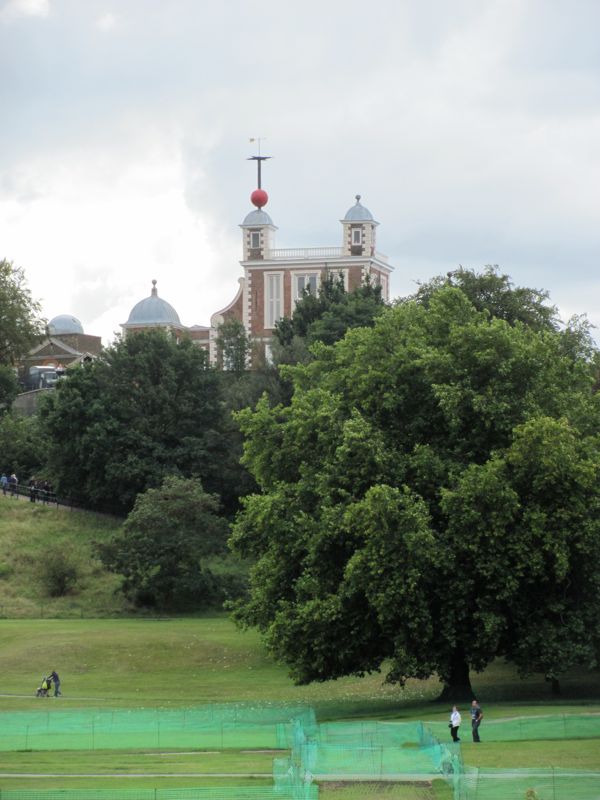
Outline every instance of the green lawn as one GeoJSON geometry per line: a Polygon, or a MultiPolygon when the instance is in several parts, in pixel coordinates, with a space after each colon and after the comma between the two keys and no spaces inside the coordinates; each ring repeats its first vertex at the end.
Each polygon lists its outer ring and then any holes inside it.
{"type": "MultiPolygon", "coordinates": [[[[380,674],[359,679],[348,678],[302,687],[292,685],[284,667],[275,664],[262,647],[256,631],[240,632],[223,614],[206,617],[165,620],[113,619],[0,620],[0,670],[3,694],[24,695],[24,697],[2,698],[4,708],[47,709],[55,705],[85,707],[179,706],[236,701],[306,702],[314,705],[322,719],[355,716],[384,716],[399,719],[445,720],[448,705],[431,702],[441,689],[438,680],[409,681],[404,689],[384,684],[380,674]],[[32,697],[42,675],[55,668],[62,677],[64,697],[58,700],[32,697]]],[[[573,674],[565,683],[565,697],[553,701],[546,684],[538,677],[519,682],[512,668],[498,661],[480,676],[474,676],[474,685],[485,706],[486,718],[528,714],[568,713],[578,709],[600,711],[600,675],[573,674]],[[504,700],[497,698],[502,687],[504,700]]]]}

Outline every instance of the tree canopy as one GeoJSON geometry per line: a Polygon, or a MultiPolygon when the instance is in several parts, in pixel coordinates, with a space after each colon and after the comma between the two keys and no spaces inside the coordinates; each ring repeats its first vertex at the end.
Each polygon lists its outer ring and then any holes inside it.
{"type": "Polygon", "coordinates": [[[235,504],[238,467],[224,433],[224,412],[218,375],[209,365],[207,354],[188,340],[177,343],[174,338],[160,331],[134,334],[118,341],[96,361],[71,370],[67,379],[61,382],[40,409],[41,420],[50,440],[49,469],[58,491],[88,506],[122,512],[131,510],[137,493],[159,485],[168,474],[200,478],[208,491],[219,493],[225,503],[235,504]]]}
{"type": "Polygon", "coordinates": [[[472,302],[467,290],[444,283],[379,315],[373,327],[351,330],[334,347],[317,346],[312,363],[288,368],[294,390],[290,406],[270,408],[266,400],[237,415],[246,439],[244,460],[262,491],[247,498],[234,528],[232,543],[242,555],[255,559],[249,600],[238,605],[235,616],[241,624],[259,626],[273,652],[290,666],[292,676],[301,683],[386,668],[390,681],[438,674],[450,693],[470,694],[470,670],[480,670],[499,655],[513,659],[522,671],[536,668],[553,677],[574,663],[593,663],[600,638],[600,562],[598,396],[593,393],[585,330],[556,331],[552,317],[539,310],[529,319],[532,298],[543,302],[545,295],[525,295],[523,312],[504,317],[514,298],[502,277],[500,313],[472,302]]]}

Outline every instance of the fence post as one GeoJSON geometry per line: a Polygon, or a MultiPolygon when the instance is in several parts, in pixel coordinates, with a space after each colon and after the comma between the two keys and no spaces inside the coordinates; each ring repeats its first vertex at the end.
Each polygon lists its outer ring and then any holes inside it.
{"type": "Polygon", "coordinates": [[[556,792],[555,773],[555,768],[553,765],[552,769],[553,789],[553,800],[556,800],[556,792]]]}

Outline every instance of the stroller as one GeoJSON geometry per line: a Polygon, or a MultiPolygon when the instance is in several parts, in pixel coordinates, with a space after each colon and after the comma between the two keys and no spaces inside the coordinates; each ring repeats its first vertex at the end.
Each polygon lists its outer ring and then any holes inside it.
{"type": "Polygon", "coordinates": [[[35,695],[37,697],[49,697],[51,689],[52,683],[49,677],[43,677],[40,685],[37,689],[35,695]]]}

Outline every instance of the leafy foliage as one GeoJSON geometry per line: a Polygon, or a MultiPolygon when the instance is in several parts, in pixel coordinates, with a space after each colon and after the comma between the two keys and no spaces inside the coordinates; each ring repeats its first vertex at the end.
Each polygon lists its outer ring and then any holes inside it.
{"type": "Polygon", "coordinates": [[[301,363],[310,360],[309,346],[317,342],[332,344],[344,337],[347,330],[357,327],[372,326],[376,317],[383,311],[384,305],[381,295],[381,288],[372,284],[367,280],[364,284],[350,292],[345,291],[343,276],[330,273],[322,282],[316,296],[306,291],[297,303],[291,318],[283,318],[277,322],[274,333],[273,350],[276,363],[301,363]]]}
{"type": "Polygon", "coordinates": [[[220,504],[217,496],[205,493],[199,480],[167,477],[159,488],[148,490],[139,496],[120,533],[112,541],[99,545],[99,553],[106,567],[124,576],[122,588],[126,596],[137,604],[170,609],[199,608],[218,598],[218,586],[215,578],[208,569],[202,568],[202,561],[210,556],[225,553],[229,525],[219,516],[220,504]]]}
{"type": "Polygon", "coordinates": [[[199,476],[210,490],[220,492],[226,503],[234,503],[237,466],[228,452],[226,437],[223,432],[224,416],[218,374],[209,367],[207,353],[186,340],[179,343],[159,330],[133,335],[117,342],[98,360],[71,371],[41,407],[40,416],[50,441],[49,467],[59,492],[92,507],[109,509],[119,512],[130,510],[137,494],[152,486],[158,486],[166,475],[199,476]]]}
{"type": "Polygon", "coordinates": [[[44,554],[40,564],[40,580],[49,597],[55,598],[64,596],[68,594],[74,589],[79,575],[77,564],[70,555],[59,550],[55,550],[44,554]]]}
{"type": "Polygon", "coordinates": [[[305,682],[373,671],[387,664],[389,681],[436,674],[457,693],[470,692],[469,669],[481,670],[499,654],[513,659],[523,671],[535,668],[553,676],[575,663],[593,663],[599,642],[600,520],[598,512],[598,397],[594,395],[584,329],[557,332],[552,317],[531,301],[546,295],[517,294],[500,278],[499,304],[478,309],[463,289],[443,284],[378,316],[373,327],[353,330],[333,347],[317,346],[313,362],[287,369],[295,388],[290,406],[271,408],[266,400],[237,415],[246,439],[244,459],[263,493],[248,497],[234,528],[232,543],[242,555],[255,559],[249,602],[239,604],[235,615],[241,624],[259,626],[273,652],[288,664],[296,681],[305,682]],[[502,310],[514,307],[508,320],[502,310]]]}
{"type": "Polygon", "coordinates": [[[239,320],[231,318],[219,325],[217,337],[218,363],[222,368],[239,376],[248,369],[248,361],[252,347],[251,341],[246,333],[244,326],[239,320]]]}
{"type": "Polygon", "coordinates": [[[483,272],[479,273],[471,269],[460,267],[444,276],[438,276],[420,285],[416,294],[408,300],[414,300],[428,307],[430,300],[439,289],[446,287],[458,288],[470,301],[476,310],[485,311],[495,318],[502,319],[512,325],[520,322],[537,331],[558,329],[557,308],[548,304],[549,292],[525,287],[515,287],[508,275],[499,272],[497,265],[487,265],[483,272]]]}
{"type": "Polygon", "coordinates": [[[30,291],[27,287],[24,271],[5,259],[0,261],[0,365],[13,365],[32,347],[36,340],[43,332],[43,323],[39,318],[40,308],[39,304],[33,300],[30,291]]]}
{"type": "Polygon", "coordinates": [[[39,476],[46,459],[48,444],[44,431],[37,417],[23,417],[9,412],[0,417],[0,471],[8,474],[15,472],[21,480],[34,476],[39,476]]]}

